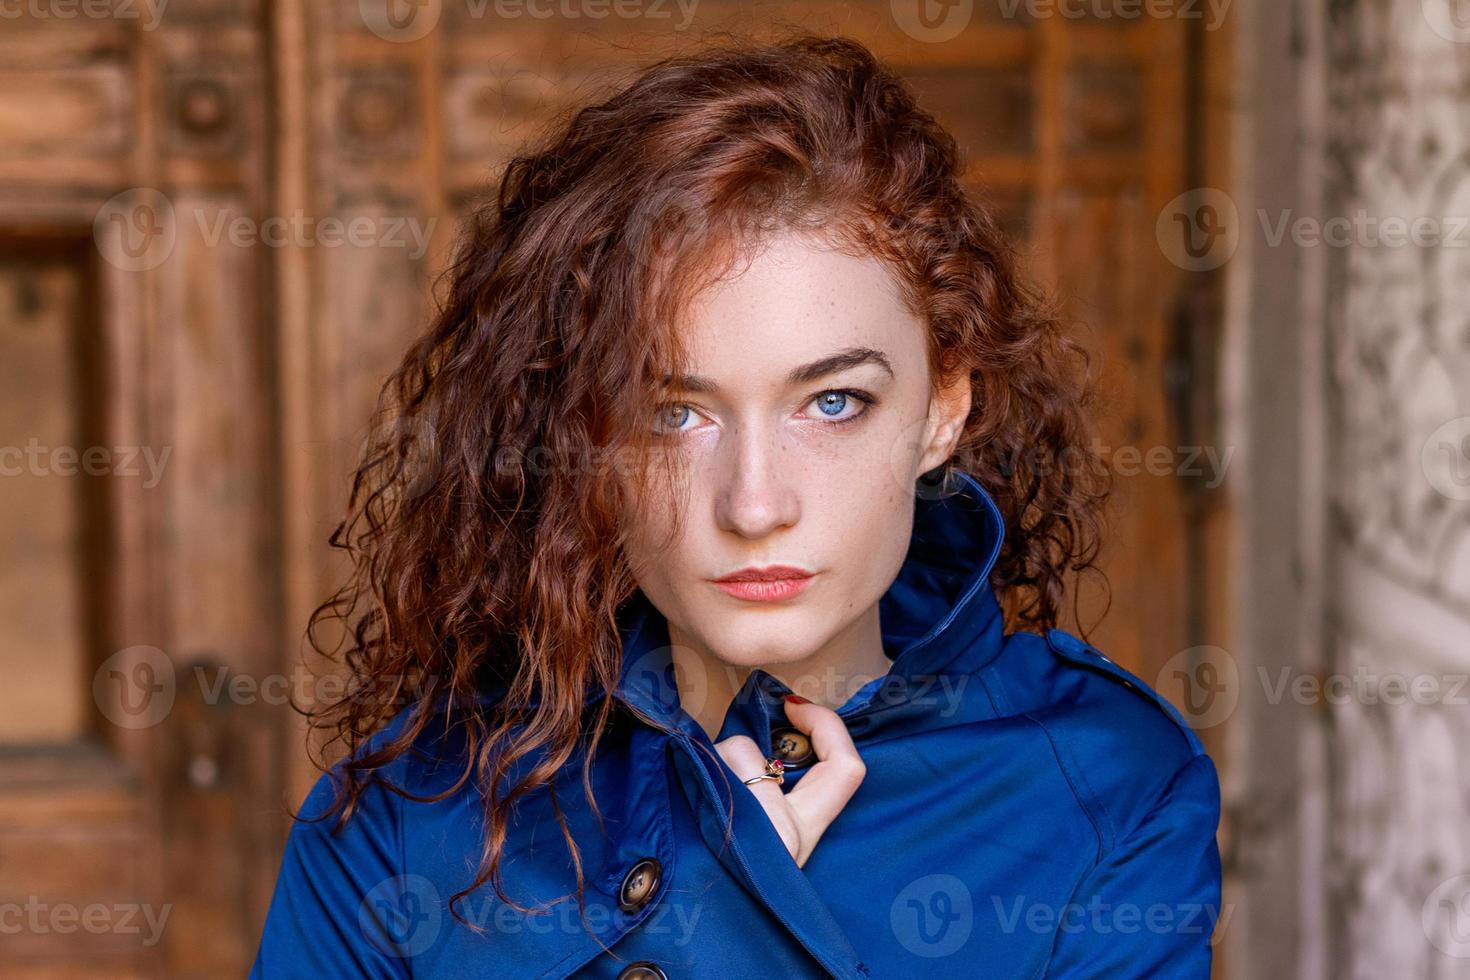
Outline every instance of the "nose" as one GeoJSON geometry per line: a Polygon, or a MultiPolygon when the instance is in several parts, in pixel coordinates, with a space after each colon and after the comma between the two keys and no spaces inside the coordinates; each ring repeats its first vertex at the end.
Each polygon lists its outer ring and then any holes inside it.
{"type": "Polygon", "coordinates": [[[751,539],[759,538],[795,524],[799,518],[799,499],[792,482],[794,475],[783,459],[784,453],[778,436],[758,431],[749,426],[739,426],[721,446],[722,458],[717,469],[719,485],[715,497],[715,520],[720,529],[751,539]]]}

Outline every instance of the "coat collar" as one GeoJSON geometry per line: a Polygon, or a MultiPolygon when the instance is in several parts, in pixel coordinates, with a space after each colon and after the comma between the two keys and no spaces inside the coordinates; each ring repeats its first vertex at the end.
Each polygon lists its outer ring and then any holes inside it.
{"type": "MultiPolygon", "coordinates": [[[[591,879],[611,904],[629,867],[646,856],[657,856],[666,874],[674,875],[678,858],[668,826],[669,793],[688,793],[704,840],[721,862],[774,910],[789,931],[822,963],[828,974],[848,980],[867,980],[869,975],[839,923],[749,793],[741,789],[699,724],[681,707],[673,680],[667,622],[639,591],[617,611],[623,645],[622,671],[613,693],[641,721],[624,730],[622,765],[598,766],[593,774],[609,825],[616,828],[591,879]],[[679,768],[681,779],[667,778],[669,765],[679,768]],[[712,792],[714,805],[701,805],[712,792]],[[667,740],[659,732],[684,736],[667,740]]],[[[936,727],[963,723],[989,708],[987,698],[970,698],[952,716],[935,708],[933,678],[962,683],[1001,652],[1004,618],[988,579],[1003,544],[1004,520],[993,499],[974,478],[958,471],[947,493],[918,497],[909,551],[894,582],[880,600],[882,643],[892,662],[889,673],[856,691],[838,711],[859,744],[892,726],[936,727]]],[[[745,733],[770,756],[772,731],[786,725],[781,698],[789,690],[767,671],[756,669],[737,694],[714,741],[745,733]]],[[[595,956],[600,944],[589,936],[571,954],[558,947],[556,973],[595,956]]],[[[615,940],[630,924],[614,916],[599,941],[615,940]]],[[[592,705],[606,692],[590,695],[592,705]]]]}
{"type": "MultiPolygon", "coordinates": [[[[998,654],[1003,641],[1003,617],[989,577],[1000,551],[1005,531],[1004,519],[990,494],[970,475],[956,470],[946,491],[917,497],[910,548],[894,582],[879,601],[883,648],[892,662],[889,673],[858,690],[838,709],[855,735],[863,730],[868,715],[897,709],[912,715],[918,690],[930,690],[937,675],[972,673],[998,654]]],[[[666,620],[639,591],[618,612],[624,655],[616,697],[657,725],[699,737],[703,732],[680,705],[673,672],[666,620]]],[[[769,731],[785,717],[780,699],[791,689],[763,669],[755,669],[737,693],[715,740],[744,733],[768,748],[769,731]]]]}

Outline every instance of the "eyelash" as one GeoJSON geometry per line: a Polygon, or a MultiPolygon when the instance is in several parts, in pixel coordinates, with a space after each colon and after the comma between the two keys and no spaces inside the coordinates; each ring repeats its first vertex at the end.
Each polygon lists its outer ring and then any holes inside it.
{"type": "MultiPolygon", "coordinates": [[[[863,405],[863,410],[846,418],[824,421],[824,424],[831,426],[844,426],[857,421],[865,416],[873,405],[877,403],[876,397],[862,390],[847,388],[833,388],[820,391],[813,395],[806,404],[810,404],[822,396],[828,394],[840,394],[856,400],[863,405]]],[[[687,407],[692,411],[696,411],[693,406],[682,402],[670,402],[661,407],[661,412],[672,408],[687,407]]],[[[670,434],[675,434],[680,430],[670,429],[670,434]]]]}
{"type": "Polygon", "coordinates": [[[840,394],[858,401],[863,407],[861,411],[844,419],[824,420],[826,424],[840,426],[846,425],[865,417],[872,405],[876,403],[876,398],[866,392],[855,389],[840,388],[838,389],[827,389],[819,392],[809,400],[808,404],[827,394],[840,394]]]}

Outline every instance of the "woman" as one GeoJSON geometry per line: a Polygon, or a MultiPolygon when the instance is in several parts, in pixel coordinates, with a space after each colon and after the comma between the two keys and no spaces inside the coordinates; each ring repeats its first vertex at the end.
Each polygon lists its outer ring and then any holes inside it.
{"type": "Polygon", "coordinates": [[[583,110],[543,149],[515,160],[459,250],[447,304],[384,389],[393,431],[356,475],[351,515],[332,539],[356,557],[355,579],[314,615],[344,622],[353,694],[319,713],[348,751],[318,782],[290,836],[253,976],[614,977],[1207,976],[1219,888],[1217,772],[1183,719],[1144,684],[1056,625],[1065,572],[1091,566],[1107,484],[1091,455],[1082,352],[1023,282],[990,215],[961,191],[955,143],[863,47],[845,40],[800,39],[661,62],[607,102],[583,110]]]}

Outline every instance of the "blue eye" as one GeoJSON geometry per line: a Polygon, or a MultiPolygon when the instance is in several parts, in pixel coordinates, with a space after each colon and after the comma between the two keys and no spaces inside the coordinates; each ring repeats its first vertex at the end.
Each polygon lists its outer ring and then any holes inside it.
{"type": "Polygon", "coordinates": [[[841,423],[853,421],[865,414],[868,406],[874,403],[875,399],[858,391],[843,389],[836,389],[823,392],[816,396],[811,403],[816,405],[822,419],[835,423],[841,423]]]}
{"type": "Polygon", "coordinates": [[[846,392],[836,391],[829,391],[817,396],[815,401],[821,411],[830,416],[839,415],[846,406],[848,399],[846,392]]]}

